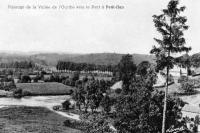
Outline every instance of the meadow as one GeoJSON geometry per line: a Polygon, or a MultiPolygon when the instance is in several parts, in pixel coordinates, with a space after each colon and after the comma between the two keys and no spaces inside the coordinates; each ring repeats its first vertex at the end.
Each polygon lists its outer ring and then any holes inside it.
{"type": "Polygon", "coordinates": [[[4,91],[5,90],[0,90],[0,97],[5,97],[9,95],[12,95],[12,92],[4,91]]]}
{"type": "Polygon", "coordinates": [[[66,118],[60,115],[45,108],[41,107],[34,107],[18,106],[14,106],[12,107],[5,107],[0,109],[0,132],[3,133],[81,133],[81,131],[77,130],[64,126],[63,122],[69,118],[66,118]]]}
{"type": "Polygon", "coordinates": [[[18,89],[22,89],[23,93],[26,95],[32,96],[43,95],[67,95],[71,93],[71,91],[75,88],[68,86],[67,86],[61,83],[53,82],[46,82],[44,83],[17,83],[16,86],[18,89]]]}

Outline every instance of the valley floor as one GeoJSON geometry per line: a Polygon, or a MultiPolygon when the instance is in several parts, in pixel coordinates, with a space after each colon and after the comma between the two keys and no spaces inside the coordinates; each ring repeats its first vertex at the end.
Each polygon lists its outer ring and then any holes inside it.
{"type": "Polygon", "coordinates": [[[68,118],[66,118],[48,109],[41,107],[34,107],[18,106],[14,106],[12,107],[6,107],[0,108],[0,133],[81,133],[81,131],[77,130],[64,126],[63,122],[68,118]]]}
{"type": "Polygon", "coordinates": [[[6,96],[12,95],[12,92],[1,90],[0,91],[0,97],[8,97],[6,96]]]}

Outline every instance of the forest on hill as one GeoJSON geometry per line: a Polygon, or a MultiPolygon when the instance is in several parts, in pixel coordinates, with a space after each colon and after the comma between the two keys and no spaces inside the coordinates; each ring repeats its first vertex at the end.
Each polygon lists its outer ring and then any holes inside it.
{"type": "MultiPolygon", "coordinates": [[[[60,61],[67,61],[77,63],[85,63],[99,65],[115,65],[119,63],[123,55],[125,55],[126,54],[112,53],[102,53],[84,54],[68,54],[50,53],[42,53],[29,55],[11,54],[1,54],[0,52],[0,62],[3,63],[8,63],[16,61],[32,61],[36,63],[43,64],[41,65],[56,66],[59,60],[60,61]]],[[[153,55],[137,54],[133,54],[133,59],[136,65],[142,62],[143,61],[148,61],[152,63],[154,63],[154,57],[153,55]]]]}
{"type": "MultiPolygon", "coordinates": [[[[30,61],[43,65],[52,66],[56,66],[59,61],[71,62],[78,63],[83,63],[99,65],[114,65],[118,64],[123,55],[125,55],[126,54],[112,53],[102,53],[82,54],[69,54],[61,53],[63,54],[55,53],[45,53],[27,54],[23,54],[17,53],[19,54],[4,53],[0,53],[0,63],[10,63],[18,61],[19,62],[26,61],[30,61]]],[[[155,58],[153,55],[143,54],[132,54],[134,62],[137,65],[143,61],[147,61],[151,63],[155,63],[155,58]]],[[[191,65],[195,67],[200,67],[200,53],[196,53],[187,57],[190,57],[191,65]]],[[[187,56],[185,55],[180,58],[186,58],[187,56]]]]}

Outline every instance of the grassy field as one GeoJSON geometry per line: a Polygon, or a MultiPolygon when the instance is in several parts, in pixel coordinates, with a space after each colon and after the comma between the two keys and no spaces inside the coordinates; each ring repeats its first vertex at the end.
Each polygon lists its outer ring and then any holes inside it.
{"type": "Polygon", "coordinates": [[[82,132],[65,126],[63,126],[63,122],[67,119],[45,108],[39,107],[29,107],[21,106],[19,107],[5,107],[0,109],[0,133],[80,133],[82,132]]]}
{"type": "Polygon", "coordinates": [[[4,90],[0,90],[0,97],[5,97],[6,96],[6,92],[4,90]]]}
{"type": "Polygon", "coordinates": [[[75,89],[69,86],[67,86],[63,84],[55,82],[50,82],[46,83],[46,82],[44,83],[18,83],[16,84],[17,88],[22,89],[24,93],[25,91],[30,93],[30,95],[65,95],[70,93],[70,89],[71,90],[75,89]]]}
{"type": "Polygon", "coordinates": [[[0,90],[0,97],[7,97],[5,96],[11,95],[12,92],[4,91],[5,90],[0,90]]]}
{"type": "MultiPolygon", "coordinates": [[[[177,93],[181,93],[180,89],[178,88],[180,88],[180,84],[175,83],[171,85],[168,87],[168,93],[171,94],[177,93]]],[[[159,88],[155,88],[160,91],[165,91],[165,88],[167,87],[161,87],[159,88]]]]}

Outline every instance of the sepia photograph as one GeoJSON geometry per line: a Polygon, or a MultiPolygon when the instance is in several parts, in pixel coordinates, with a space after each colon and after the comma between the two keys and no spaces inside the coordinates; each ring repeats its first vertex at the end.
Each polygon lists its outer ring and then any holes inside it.
{"type": "Polygon", "coordinates": [[[0,0],[0,133],[200,133],[200,44],[200,0],[0,0]]]}

